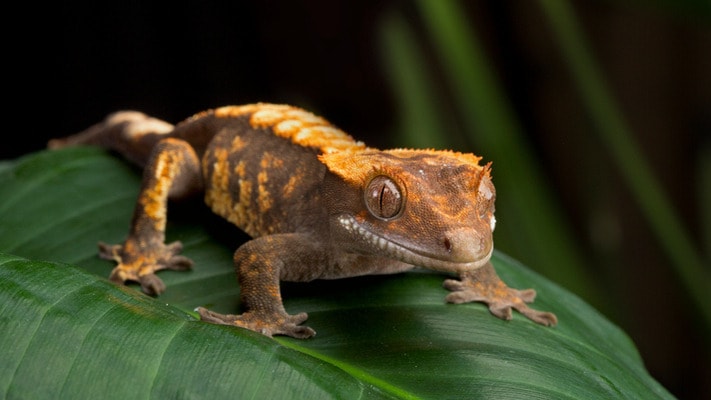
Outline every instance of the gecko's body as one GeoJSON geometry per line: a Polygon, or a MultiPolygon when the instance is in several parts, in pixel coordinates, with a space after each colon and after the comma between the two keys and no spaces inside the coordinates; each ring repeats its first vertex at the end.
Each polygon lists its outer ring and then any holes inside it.
{"type": "Polygon", "coordinates": [[[311,328],[301,325],[307,314],[288,315],[283,307],[279,287],[280,281],[302,281],[399,272],[418,266],[459,275],[460,280],[447,279],[444,286],[453,292],[446,297],[452,303],[484,301],[495,315],[509,320],[512,307],[538,323],[551,326],[557,322],[553,314],[530,309],[526,304],[535,298],[535,291],[510,289],[499,279],[489,261],[493,248],[495,190],[491,181],[489,165],[479,166],[480,158],[470,154],[445,151],[399,149],[382,151],[364,146],[319,117],[293,106],[261,104],[224,107],[199,113],[175,126],[136,112],[118,112],[78,135],[49,142],[52,148],[89,143],[112,149],[145,168],[142,186],[127,239],[122,245],[100,245],[100,254],[119,263],[110,276],[115,282],[138,281],[146,293],[159,294],[166,288],[154,272],[163,269],[188,269],[193,263],[180,254],[180,243],[164,244],[167,200],[203,191],[206,203],[214,212],[247,232],[253,239],[240,246],[233,256],[245,312],[239,315],[225,315],[199,308],[203,320],[248,328],[268,335],[281,334],[304,338],[315,334],[311,328]]]}

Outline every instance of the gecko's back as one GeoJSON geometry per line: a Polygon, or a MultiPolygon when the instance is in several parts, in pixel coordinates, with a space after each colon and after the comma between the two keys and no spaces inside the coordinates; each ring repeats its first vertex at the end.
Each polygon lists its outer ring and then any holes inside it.
{"type": "Polygon", "coordinates": [[[365,147],[331,125],[324,119],[302,110],[289,106],[259,104],[235,107],[223,107],[203,114],[199,114],[176,127],[175,135],[189,141],[198,151],[204,144],[206,148],[202,160],[202,168],[205,186],[205,200],[214,212],[230,221],[254,237],[271,234],[311,230],[315,224],[322,224],[326,220],[320,190],[326,168],[316,157],[321,153],[352,148],[357,149],[365,147]],[[194,133],[203,130],[216,132],[215,136],[206,144],[201,143],[194,133]],[[225,124],[219,128],[214,124],[225,124]]]}
{"type": "Polygon", "coordinates": [[[96,145],[117,151],[124,157],[142,167],[146,165],[152,150],[160,140],[171,137],[185,141],[191,146],[200,161],[205,201],[213,211],[239,227],[253,237],[276,233],[310,229],[321,212],[319,189],[326,168],[317,158],[318,154],[344,150],[358,150],[366,147],[318,116],[293,106],[258,103],[240,106],[227,106],[198,113],[174,126],[168,123],[135,111],[122,111],[111,114],[103,121],[74,136],[51,141],[48,147],[55,148],[83,144],[96,145]]]}

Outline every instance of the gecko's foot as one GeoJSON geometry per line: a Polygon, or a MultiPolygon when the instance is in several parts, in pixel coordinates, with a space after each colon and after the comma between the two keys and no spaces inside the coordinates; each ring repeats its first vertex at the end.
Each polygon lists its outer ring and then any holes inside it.
{"type": "Polygon", "coordinates": [[[110,274],[110,280],[116,283],[124,284],[128,281],[134,281],[140,284],[143,292],[150,295],[160,295],[166,287],[162,280],[154,272],[166,269],[180,271],[191,269],[193,263],[189,258],[179,255],[183,245],[179,242],[174,242],[168,245],[163,245],[148,249],[142,249],[139,253],[133,246],[121,245],[109,245],[105,243],[99,243],[99,254],[101,258],[113,260],[119,263],[110,274]]]}
{"type": "Polygon", "coordinates": [[[270,337],[274,335],[285,335],[300,339],[310,338],[315,335],[315,331],[311,327],[299,325],[308,318],[307,313],[300,313],[295,315],[291,315],[284,313],[265,314],[248,312],[238,315],[222,314],[214,312],[199,306],[196,310],[199,314],[202,320],[210,323],[235,326],[246,328],[270,337]]]}
{"type": "Polygon", "coordinates": [[[528,318],[539,324],[547,326],[553,326],[557,324],[557,318],[553,313],[540,311],[530,308],[526,303],[533,302],[537,293],[532,289],[520,290],[509,288],[496,274],[492,266],[489,264],[477,270],[463,274],[460,280],[449,279],[445,281],[443,286],[453,292],[446,296],[446,302],[458,304],[472,302],[482,302],[487,304],[491,314],[508,321],[512,318],[512,309],[515,309],[528,318]]]}

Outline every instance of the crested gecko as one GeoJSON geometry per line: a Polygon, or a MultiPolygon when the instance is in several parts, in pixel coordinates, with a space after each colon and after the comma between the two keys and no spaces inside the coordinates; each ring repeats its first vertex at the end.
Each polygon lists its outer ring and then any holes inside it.
{"type": "Polygon", "coordinates": [[[268,336],[283,335],[306,339],[316,332],[303,324],[308,314],[288,315],[282,304],[280,281],[305,281],[402,272],[418,266],[459,276],[444,281],[444,287],[450,291],[445,300],[452,303],[485,302],[493,315],[510,320],[512,308],[537,323],[548,326],[557,324],[556,315],[527,307],[537,292],[509,288],[497,275],[490,261],[493,249],[495,189],[491,177],[491,163],[480,165],[481,156],[445,150],[375,149],[355,140],[321,117],[289,105],[260,103],[216,108],[196,114],[176,125],[131,110],[112,113],[105,120],[75,135],[49,141],[48,148],[95,144],[115,151],[143,168],[143,178],[126,241],[115,245],[99,243],[99,256],[117,262],[109,278],[116,283],[139,282],[144,292],[158,296],[166,287],[156,273],[162,269],[188,270],[194,262],[181,254],[181,242],[164,243],[168,200],[201,193],[210,209],[250,235],[252,239],[237,248],[233,257],[244,312],[238,315],[222,314],[201,307],[197,309],[202,320],[250,329],[268,336]]]}

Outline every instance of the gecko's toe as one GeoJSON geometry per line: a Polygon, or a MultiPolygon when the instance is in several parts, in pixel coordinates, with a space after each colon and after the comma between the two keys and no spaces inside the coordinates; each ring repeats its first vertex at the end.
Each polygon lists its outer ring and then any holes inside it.
{"type": "Polygon", "coordinates": [[[226,325],[234,325],[237,316],[228,314],[222,314],[215,312],[203,307],[198,307],[194,310],[200,315],[201,320],[207,322],[215,324],[226,325]]]}
{"type": "Polygon", "coordinates": [[[159,295],[165,291],[166,286],[162,280],[156,275],[151,273],[138,277],[138,280],[140,284],[143,292],[149,295],[154,296],[159,295]]]}
{"type": "Polygon", "coordinates": [[[286,327],[283,331],[278,332],[278,334],[286,335],[292,337],[299,339],[306,339],[315,336],[316,332],[311,328],[307,326],[295,325],[286,327]]]}
{"type": "Polygon", "coordinates": [[[527,303],[530,303],[534,301],[536,297],[537,292],[533,289],[527,289],[523,290],[515,290],[516,296],[523,301],[527,303]]]}
{"type": "Polygon", "coordinates": [[[546,326],[553,326],[557,325],[557,318],[555,314],[548,312],[544,312],[533,309],[527,307],[524,309],[518,309],[519,312],[524,315],[528,318],[537,323],[546,326]]]}
{"type": "Polygon", "coordinates": [[[191,269],[194,263],[192,260],[187,257],[183,256],[172,256],[166,264],[166,269],[178,271],[183,271],[191,269]]]}
{"type": "Polygon", "coordinates": [[[120,263],[120,258],[119,253],[122,247],[121,245],[113,245],[102,242],[98,242],[99,252],[99,257],[103,259],[112,260],[116,261],[120,263]]]}

